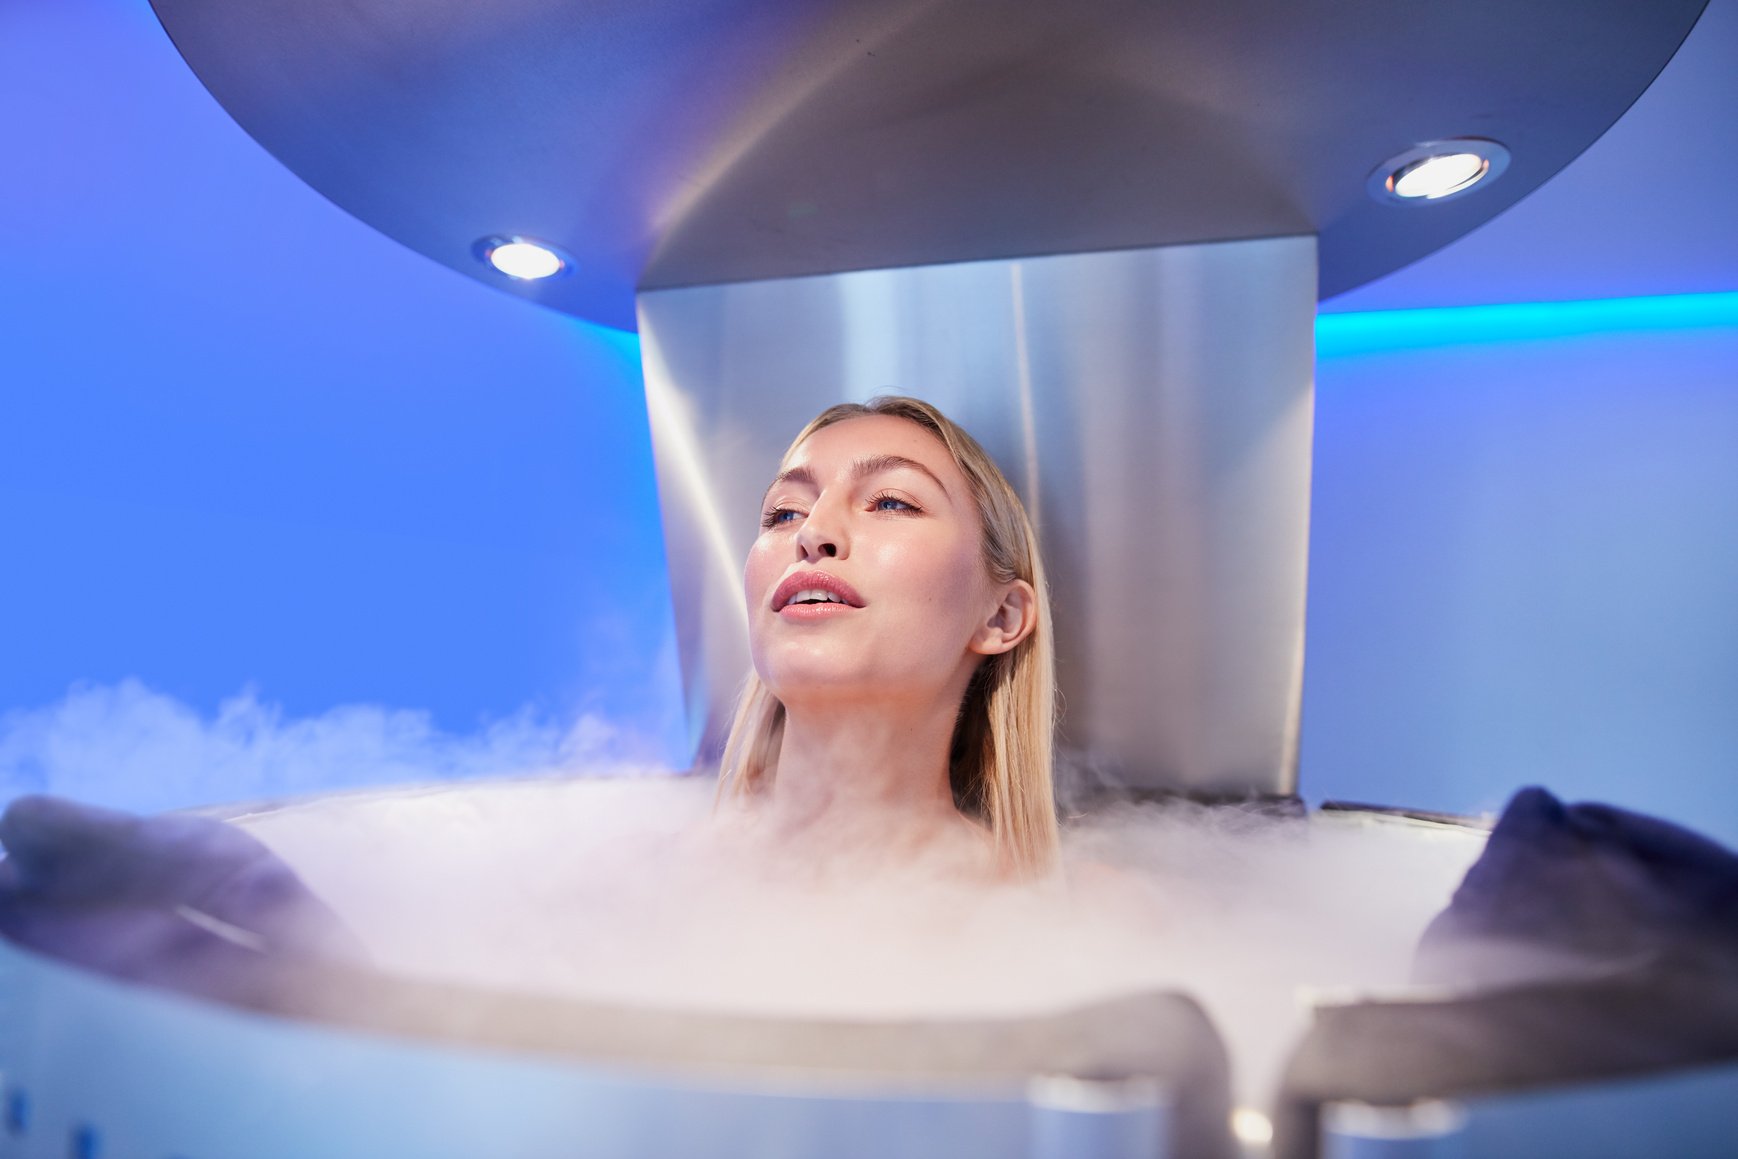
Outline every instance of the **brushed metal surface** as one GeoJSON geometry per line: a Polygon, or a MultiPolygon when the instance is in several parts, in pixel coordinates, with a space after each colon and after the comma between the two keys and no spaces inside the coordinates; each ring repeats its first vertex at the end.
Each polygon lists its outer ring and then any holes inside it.
{"type": "Polygon", "coordinates": [[[632,325],[634,289],[1316,232],[1324,297],[1356,286],[1418,258],[1494,216],[1551,176],[1608,128],[1655,77],[1695,22],[1705,0],[1461,0],[1455,3],[1372,3],[1367,0],[811,0],[416,0],[152,0],[159,17],[195,73],[239,123],[287,166],[344,209],[430,258],[509,291],[610,325],[632,325]],[[1479,194],[1428,207],[1376,204],[1363,191],[1372,168],[1419,141],[1464,135],[1497,138],[1514,152],[1511,170],[1479,194]],[[475,260],[471,244],[490,234],[523,234],[553,241],[576,258],[573,274],[546,282],[513,282],[475,260]]]}
{"type": "MultiPolygon", "coordinates": [[[[960,1159],[1049,1158],[1043,1108],[1030,1105],[1019,1078],[945,1077],[917,1083],[903,1076],[736,1068],[631,1067],[559,1051],[513,1050],[271,1016],[113,980],[36,955],[0,939],[0,1003],[14,1007],[0,1030],[0,1061],[9,1097],[24,1100],[23,1128],[0,1131],[0,1159],[64,1159],[71,1154],[128,1157],[187,1155],[296,1159],[390,1156],[406,1159],[548,1159],[552,1156],[593,1155],[635,1159],[752,1159],[773,1154],[816,1159],[870,1159],[910,1153],[911,1140],[960,1159]]],[[[1069,1153],[1084,1159],[1126,1159],[1113,1139],[1069,1153]]],[[[1163,1136],[1145,1155],[1157,1159],[1176,1153],[1163,1136]]]]}
{"type": "Polygon", "coordinates": [[[740,570],[758,526],[759,501],[787,443],[808,419],[830,404],[894,391],[926,397],[971,430],[997,459],[1034,514],[1053,587],[1066,753],[1122,784],[1214,794],[1293,792],[1301,683],[1313,386],[1314,238],[1294,237],[997,262],[970,263],[644,292],[639,296],[639,323],[685,685],[694,738],[703,758],[720,750],[732,699],[748,666],[740,570]]]}

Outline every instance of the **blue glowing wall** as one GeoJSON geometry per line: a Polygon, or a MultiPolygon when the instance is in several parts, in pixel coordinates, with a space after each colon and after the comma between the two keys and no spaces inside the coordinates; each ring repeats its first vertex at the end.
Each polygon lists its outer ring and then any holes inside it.
{"type": "Polygon", "coordinates": [[[1495,809],[1515,785],[1540,781],[1565,794],[1660,812],[1738,843],[1738,559],[1738,293],[1689,297],[1324,317],[1319,324],[1319,388],[1302,771],[1307,794],[1461,810],[1495,809]]]}
{"type": "MultiPolygon", "coordinates": [[[[163,746],[145,769],[117,739],[102,749],[113,770],[54,777],[89,731],[125,732],[140,713],[139,698],[84,697],[78,720],[39,719],[79,681],[112,691],[130,676],[182,709],[183,733],[251,686],[275,723],[254,721],[238,745],[347,704],[422,712],[344,727],[396,731],[388,773],[415,777],[427,750],[511,721],[521,742],[501,759],[533,760],[528,718],[548,731],[581,714],[623,723],[629,753],[674,760],[673,646],[636,338],[534,307],[446,270],[354,221],[289,174],[227,118],[179,59],[144,0],[59,0],[0,5],[0,151],[9,166],[0,191],[0,513],[0,715],[0,796],[49,787],[147,808],[319,783],[266,761],[227,789],[163,764],[202,760],[203,747],[163,746]]],[[[381,762],[349,742],[337,745],[326,783],[352,783],[383,774],[381,762]]]]}

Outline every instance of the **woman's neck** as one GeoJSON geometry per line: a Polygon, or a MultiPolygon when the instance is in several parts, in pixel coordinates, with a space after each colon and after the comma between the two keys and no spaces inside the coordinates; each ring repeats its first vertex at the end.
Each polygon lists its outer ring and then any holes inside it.
{"type": "Polygon", "coordinates": [[[962,815],[953,802],[948,759],[957,714],[950,705],[819,709],[796,706],[788,710],[776,769],[766,793],[756,802],[757,827],[771,839],[791,848],[813,848],[830,856],[898,859],[968,840],[981,845],[986,836],[981,826],[962,815]]]}

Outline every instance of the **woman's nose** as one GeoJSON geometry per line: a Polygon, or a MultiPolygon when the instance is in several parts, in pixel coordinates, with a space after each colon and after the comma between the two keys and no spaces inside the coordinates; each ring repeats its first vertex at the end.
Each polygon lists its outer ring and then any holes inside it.
{"type": "Polygon", "coordinates": [[[848,553],[848,542],[843,515],[836,507],[823,501],[817,504],[804,519],[796,537],[799,548],[805,559],[842,557],[848,553]]]}

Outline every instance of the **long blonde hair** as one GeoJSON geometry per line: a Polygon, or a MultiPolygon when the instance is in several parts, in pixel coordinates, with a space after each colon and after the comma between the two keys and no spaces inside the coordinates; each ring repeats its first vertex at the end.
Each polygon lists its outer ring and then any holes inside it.
{"type": "MultiPolygon", "coordinates": [[[[824,410],[799,433],[786,451],[785,460],[814,432],[850,418],[874,415],[902,418],[925,428],[944,444],[968,481],[980,517],[984,562],[994,583],[1025,579],[1036,592],[1037,628],[1010,652],[985,657],[971,679],[961,705],[949,755],[951,785],[957,807],[988,824],[1000,863],[1016,874],[1035,877],[1055,866],[1059,845],[1052,774],[1056,704],[1053,639],[1047,586],[1035,534],[1021,501],[995,462],[974,438],[928,402],[904,396],[880,396],[865,404],[843,403],[824,410]]],[[[751,669],[745,683],[722,757],[719,798],[746,797],[762,791],[776,774],[786,710],[751,669]]]]}

